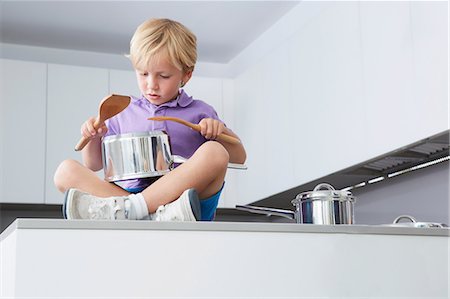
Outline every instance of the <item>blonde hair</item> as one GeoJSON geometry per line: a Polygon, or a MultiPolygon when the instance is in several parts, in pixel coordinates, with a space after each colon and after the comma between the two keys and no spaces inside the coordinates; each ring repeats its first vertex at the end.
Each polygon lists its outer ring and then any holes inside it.
{"type": "Polygon", "coordinates": [[[150,19],[141,24],[136,30],[130,42],[130,54],[128,56],[136,69],[145,69],[152,61],[163,58],[168,58],[171,63],[180,70],[186,72],[193,71],[197,59],[196,40],[196,36],[190,30],[180,23],[169,19],[150,19]]]}

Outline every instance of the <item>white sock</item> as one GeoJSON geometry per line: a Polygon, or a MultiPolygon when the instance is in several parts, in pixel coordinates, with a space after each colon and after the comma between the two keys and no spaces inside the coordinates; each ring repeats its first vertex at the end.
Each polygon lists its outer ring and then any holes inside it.
{"type": "Polygon", "coordinates": [[[142,194],[140,193],[136,193],[138,194],[131,194],[128,196],[130,204],[130,207],[128,219],[133,220],[140,220],[148,216],[148,208],[144,198],[142,194]]]}

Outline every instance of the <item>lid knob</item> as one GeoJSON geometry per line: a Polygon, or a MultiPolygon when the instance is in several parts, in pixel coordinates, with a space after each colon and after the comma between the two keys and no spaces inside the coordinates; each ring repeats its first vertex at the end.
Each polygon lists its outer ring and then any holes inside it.
{"type": "Polygon", "coordinates": [[[322,184],[318,184],[313,190],[313,191],[317,191],[321,189],[331,190],[335,190],[335,188],[331,185],[327,183],[320,183],[322,184]]]}

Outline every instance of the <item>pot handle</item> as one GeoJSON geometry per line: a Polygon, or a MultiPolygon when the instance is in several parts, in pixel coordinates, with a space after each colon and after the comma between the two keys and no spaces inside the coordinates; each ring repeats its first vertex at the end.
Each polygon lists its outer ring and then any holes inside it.
{"type": "Polygon", "coordinates": [[[423,222],[417,222],[417,221],[414,217],[407,215],[400,215],[402,216],[398,216],[393,222],[393,224],[397,224],[399,223],[401,219],[406,219],[410,221],[411,223],[415,223],[415,227],[436,228],[436,227],[440,228],[444,228],[448,226],[447,225],[443,223],[439,223],[423,222]]]}
{"type": "Polygon", "coordinates": [[[402,219],[406,219],[413,223],[416,223],[417,222],[415,218],[411,216],[407,215],[401,215],[397,217],[393,222],[393,224],[400,223],[398,222],[402,219]]]}
{"type": "Polygon", "coordinates": [[[335,190],[335,188],[331,185],[327,183],[323,183],[319,184],[315,187],[313,191],[317,191],[324,188],[324,189],[329,190],[335,190]]]}
{"type": "MultiPolygon", "coordinates": [[[[246,170],[248,167],[244,164],[232,163],[228,163],[228,168],[233,169],[246,170]]],[[[187,158],[185,158],[181,156],[177,155],[174,155],[172,156],[174,164],[175,163],[183,163],[187,161],[187,158]]]]}
{"type": "Polygon", "coordinates": [[[173,162],[176,163],[181,163],[179,164],[186,162],[187,160],[187,159],[181,156],[177,155],[172,155],[173,162]]]}
{"type": "Polygon", "coordinates": [[[295,212],[288,210],[278,209],[272,208],[260,207],[248,205],[235,205],[236,209],[239,210],[245,211],[258,214],[264,214],[268,216],[273,216],[271,215],[283,217],[291,220],[295,220],[295,212]]]}

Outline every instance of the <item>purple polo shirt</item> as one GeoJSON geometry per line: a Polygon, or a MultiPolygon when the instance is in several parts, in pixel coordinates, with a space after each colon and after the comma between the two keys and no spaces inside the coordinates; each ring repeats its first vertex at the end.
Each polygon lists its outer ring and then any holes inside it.
{"type": "MultiPolygon", "coordinates": [[[[200,145],[207,141],[201,134],[181,124],[171,121],[155,121],[147,120],[147,118],[155,116],[168,116],[177,117],[196,124],[203,118],[211,118],[220,120],[214,108],[203,101],[194,99],[182,90],[180,90],[180,94],[176,99],[158,106],[151,103],[143,96],[137,98],[132,96],[129,106],[119,114],[106,121],[108,131],[105,136],[132,133],[153,131],[157,130],[160,131],[164,130],[170,137],[171,147],[172,154],[179,155],[186,158],[190,158],[200,145]]],[[[134,188],[141,187],[142,183],[137,180],[131,180],[121,186],[128,188],[134,188]]]]}

